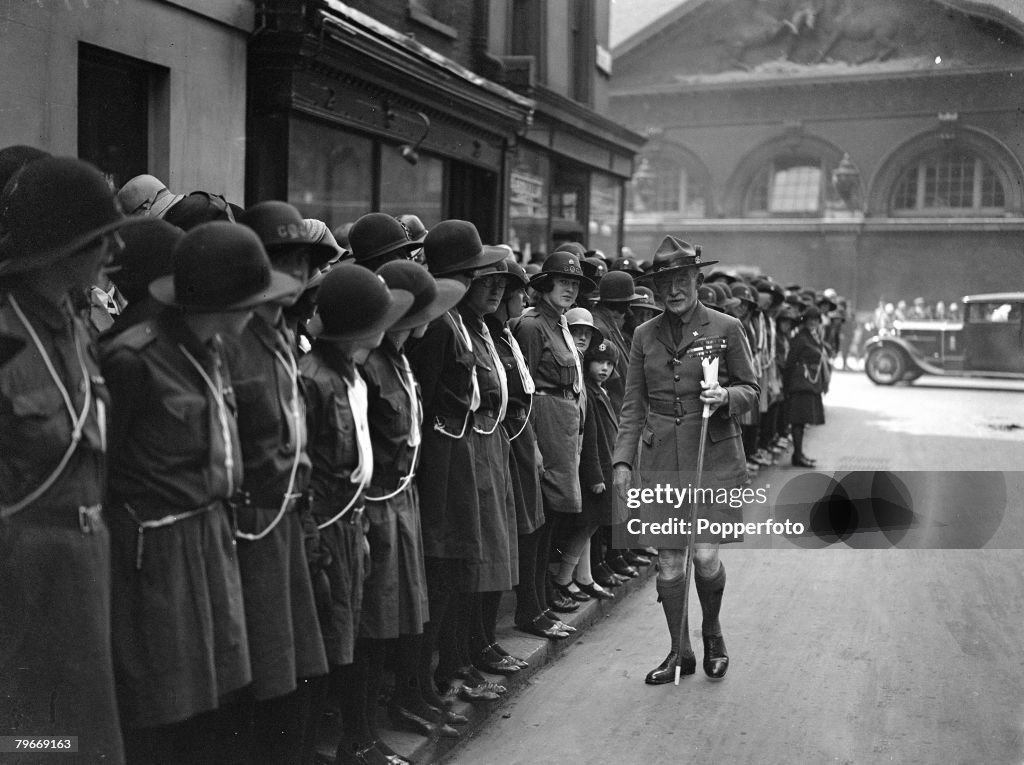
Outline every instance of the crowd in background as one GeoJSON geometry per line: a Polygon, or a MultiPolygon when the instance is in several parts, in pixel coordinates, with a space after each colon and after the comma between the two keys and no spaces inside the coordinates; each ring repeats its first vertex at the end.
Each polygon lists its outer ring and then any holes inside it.
{"type": "MultiPolygon", "coordinates": [[[[77,735],[84,755],[109,763],[312,763],[327,740],[338,763],[405,763],[381,738],[376,706],[385,686],[390,724],[425,735],[457,737],[466,719],[451,707],[455,699],[484,704],[507,692],[500,679],[526,666],[497,642],[500,600],[514,591],[516,627],[543,640],[563,641],[576,630],[560,618],[590,599],[613,599],[616,588],[651,564],[656,549],[616,549],[613,528],[626,520],[623,502],[615,502],[611,462],[634,328],[662,312],[636,257],[608,258],[575,242],[562,243],[540,263],[523,264],[509,246],[484,244],[472,223],[446,219],[427,231],[417,217],[370,213],[335,232],[280,200],[242,207],[213,193],[176,194],[151,175],[135,177],[115,193],[92,165],[21,146],[0,150],[0,563],[0,734],[77,735]]],[[[814,467],[804,450],[806,427],[825,423],[823,402],[848,314],[837,294],[719,269],[698,289],[701,303],[740,320],[758,373],[760,405],[741,422],[750,476],[792,447],[793,466],[814,467]]]]}

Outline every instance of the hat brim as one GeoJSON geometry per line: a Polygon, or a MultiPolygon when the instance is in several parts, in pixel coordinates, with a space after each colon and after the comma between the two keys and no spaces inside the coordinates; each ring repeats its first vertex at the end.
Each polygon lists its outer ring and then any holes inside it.
{"type": "Polygon", "coordinates": [[[645,303],[643,304],[637,304],[631,305],[630,310],[647,310],[657,314],[663,313],[665,309],[655,305],[645,303]]]}
{"type": "Polygon", "coordinates": [[[277,301],[287,296],[301,293],[304,289],[303,284],[292,277],[280,272],[271,270],[271,282],[268,287],[241,300],[229,304],[217,305],[201,305],[178,302],[174,282],[174,276],[170,275],[158,278],[149,285],[149,291],[152,297],[162,304],[197,313],[211,313],[245,311],[258,305],[277,301]]]}
{"type": "Polygon", "coordinates": [[[701,269],[718,263],[721,261],[701,261],[703,262],[693,264],[672,266],[655,271],[645,272],[640,276],[635,277],[635,282],[642,285],[653,284],[658,275],[669,273],[676,271],[690,269],[701,269]]]}
{"type": "Polygon", "coordinates": [[[362,265],[380,258],[395,252],[404,251],[408,256],[422,248],[422,242],[418,243],[408,240],[400,242],[392,243],[369,254],[361,256],[357,255],[353,252],[352,255],[356,262],[362,265]]]}
{"type": "Polygon", "coordinates": [[[428,270],[436,277],[468,271],[473,271],[477,269],[492,265],[504,260],[507,256],[507,252],[502,249],[494,247],[484,247],[480,252],[473,257],[459,263],[453,264],[440,271],[436,271],[429,268],[429,261],[428,264],[428,270]]]}
{"type": "Polygon", "coordinates": [[[589,278],[583,275],[550,271],[551,272],[543,272],[533,275],[529,281],[529,286],[534,287],[546,280],[550,278],[561,278],[574,279],[580,282],[580,288],[590,290],[596,289],[597,285],[589,278]]]}
{"type": "Polygon", "coordinates": [[[28,254],[18,254],[16,245],[11,238],[10,232],[0,240],[0,276],[6,276],[25,273],[45,268],[54,263],[83,249],[92,241],[121,228],[138,224],[142,220],[137,217],[124,217],[86,233],[61,246],[44,250],[34,250],[28,254]]]}
{"type": "Polygon", "coordinates": [[[183,194],[169,194],[162,198],[152,204],[147,212],[147,216],[162,219],[165,214],[173,205],[182,200],[186,196],[183,194]]]}
{"type": "Polygon", "coordinates": [[[414,298],[413,293],[399,289],[388,289],[392,296],[392,303],[386,313],[371,325],[347,332],[324,333],[317,336],[316,340],[353,342],[370,338],[392,329],[394,324],[400,320],[413,304],[414,298]]]}
{"type": "Polygon", "coordinates": [[[635,293],[630,296],[619,298],[599,298],[598,302],[603,303],[633,303],[639,301],[645,301],[646,299],[644,295],[639,293],[635,293]]]}
{"type": "Polygon", "coordinates": [[[605,341],[605,334],[597,326],[592,323],[578,322],[568,325],[570,332],[575,327],[585,327],[592,330],[595,333],[596,337],[592,337],[591,342],[592,345],[595,341],[600,342],[605,341]]]}
{"type": "Polygon", "coordinates": [[[436,280],[437,294],[431,303],[412,314],[405,315],[389,329],[393,331],[412,329],[428,323],[441,316],[455,306],[467,291],[467,286],[455,280],[441,278],[436,280]]]}
{"type": "Polygon", "coordinates": [[[331,245],[318,242],[301,241],[292,239],[266,242],[263,243],[272,264],[277,258],[282,257],[280,253],[286,249],[290,250],[305,247],[309,254],[309,261],[310,269],[315,271],[320,269],[340,254],[338,249],[331,245]]]}

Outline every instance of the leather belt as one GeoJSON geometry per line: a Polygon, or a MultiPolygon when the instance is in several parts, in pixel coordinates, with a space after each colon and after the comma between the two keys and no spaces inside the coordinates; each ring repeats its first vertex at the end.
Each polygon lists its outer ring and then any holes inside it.
{"type": "Polygon", "coordinates": [[[549,396],[571,400],[577,400],[578,396],[571,388],[547,388],[543,389],[537,389],[534,395],[549,396]]]}
{"type": "Polygon", "coordinates": [[[481,409],[483,408],[475,410],[474,415],[476,416],[485,417],[493,420],[497,419],[500,410],[492,409],[481,409]]]}
{"type": "Polygon", "coordinates": [[[703,404],[698,397],[692,397],[677,399],[660,399],[651,397],[648,401],[649,411],[654,414],[675,417],[681,417],[688,413],[703,412],[703,404]]]}

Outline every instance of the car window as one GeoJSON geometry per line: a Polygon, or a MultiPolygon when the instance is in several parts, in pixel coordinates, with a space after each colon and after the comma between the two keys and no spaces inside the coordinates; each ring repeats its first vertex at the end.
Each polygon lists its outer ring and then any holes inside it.
{"type": "Polygon", "coordinates": [[[978,302],[967,304],[967,321],[973,323],[1020,323],[1022,307],[1020,303],[1012,302],[978,302]]]}

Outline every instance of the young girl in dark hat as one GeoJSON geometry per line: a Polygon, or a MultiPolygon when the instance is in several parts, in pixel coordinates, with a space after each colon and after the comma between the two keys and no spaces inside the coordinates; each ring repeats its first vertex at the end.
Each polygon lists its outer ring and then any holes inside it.
{"type": "Polygon", "coordinates": [[[803,452],[806,425],[820,425],[825,423],[825,414],[821,395],[827,391],[831,369],[826,348],[820,337],[820,310],[814,306],[808,306],[799,319],[798,328],[789,345],[784,371],[785,408],[787,421],[790,426],[793,445],[792,465],[796,467],[813,468],[817,463],[803,452]]]}

